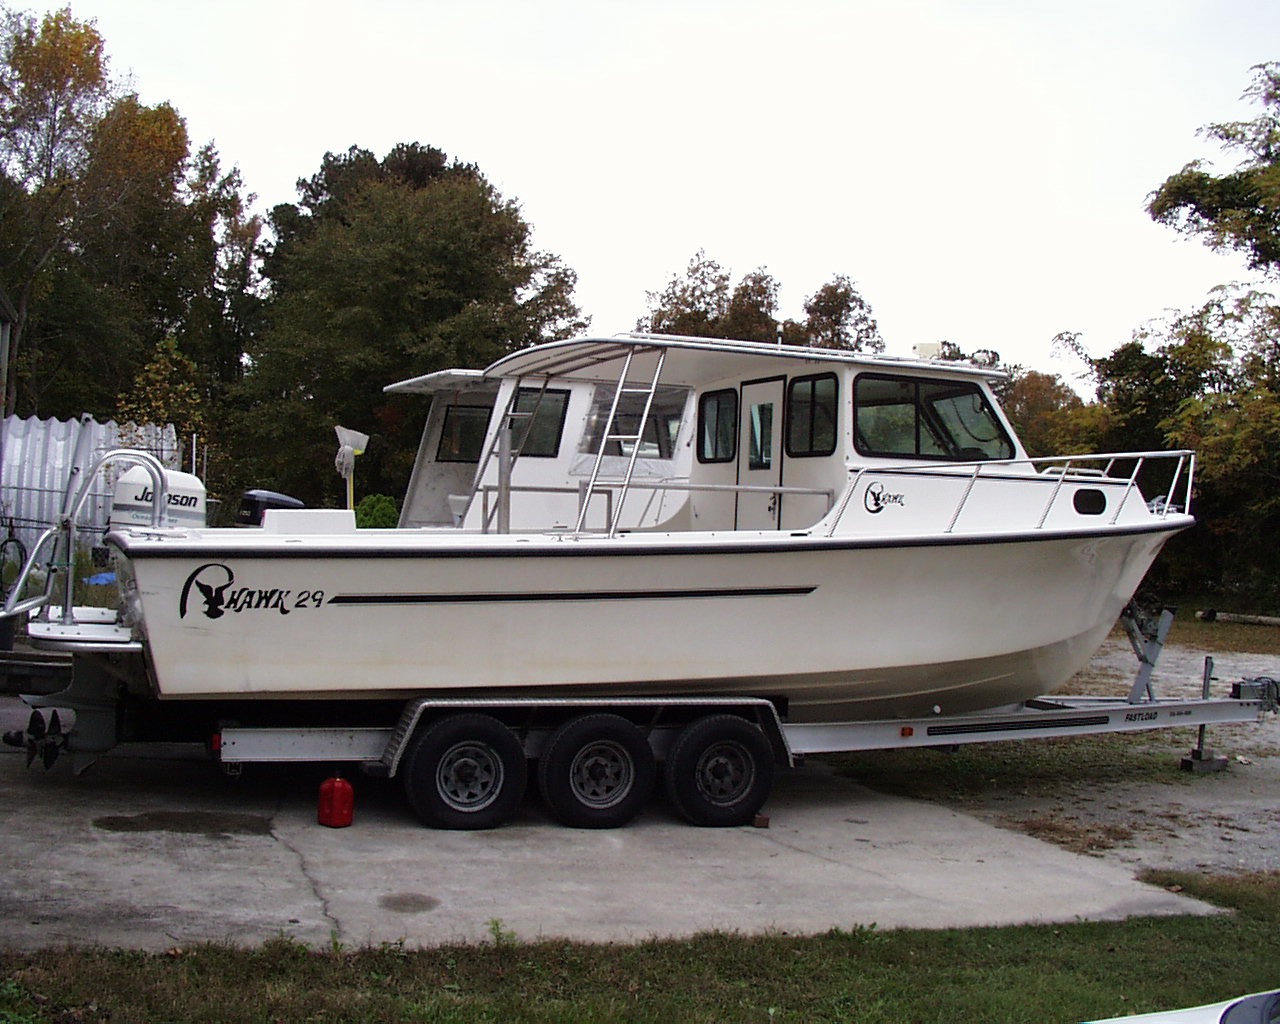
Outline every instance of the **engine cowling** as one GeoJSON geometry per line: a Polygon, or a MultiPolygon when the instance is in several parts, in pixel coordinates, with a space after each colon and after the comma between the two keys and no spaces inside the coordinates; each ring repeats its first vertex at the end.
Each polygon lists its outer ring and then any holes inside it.
{"type": "MultiPolygon", "coordinates": [[[[116,484],[108,528],[151,525],[154,500],[151,476],[143,466],[136,466],[121,475],[116,484]]],[[[207,525],[206,488],[196,475],[174,470],[166,470],[168,524],[174,526],[203,527],[207,525]]]]}

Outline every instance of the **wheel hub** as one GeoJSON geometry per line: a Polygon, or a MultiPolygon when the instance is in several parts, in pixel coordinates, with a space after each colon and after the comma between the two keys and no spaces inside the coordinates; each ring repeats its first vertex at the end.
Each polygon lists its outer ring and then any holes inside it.
{"type": "Polygon", "coordinates": [[[754,773],[753,762],[746,752],[735,744],[721,743],[712,746],[705,751],[698,767],[697,776],[699,787],[708,798],[716,802],[728,803],[738,798],[750,786],[754,773]]]}
{"type": "Polygon", "coordinates": [[[579,799],[593,807],[608,807],[614,805],[629,793],[634,783],[634,767],[626,750],[619,745],[610,742],[593,744],[580,751],[570,767],[570,782],[579,799]]]}
{"type": "Polygon", "coordinates": [[[441,798],[453,809],[471,811],[482,809],[494,800],[500,792],[503,775],[502,763],[496,752],[490,747],[474,743],[460,743],[449,749],[441,759],[437,773],[437,789],[441,798]]]}

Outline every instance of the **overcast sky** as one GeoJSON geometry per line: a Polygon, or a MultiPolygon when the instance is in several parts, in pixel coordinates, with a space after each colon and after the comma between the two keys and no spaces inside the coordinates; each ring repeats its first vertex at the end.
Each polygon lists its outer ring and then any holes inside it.
{"type": "Polygon", "coordinates": [[[1197,157],[1226,170],[1235,160],[1195,134],[1208,122],[1251,119],[1257,110],[1240,100],[1254,64],[1280,57],[1280,4],[1272,0],[900,0],[449,0],[366,0],[361,5],[304,0],[70,0],[74,16],[96,19],[116,75],[130,75],[144,103],[170,102],[186,119],[194,146],[213,140],[226,166],[237,165],[260,210],[297,199],[295,181],[316,173],[324,153],[359,145],[381,157],[398,142],[420,142],[477,165],[534,227],[536,245],[578,272],[577,300],[599,333],[629,330],[646,308],[646,291],[660,291],[700,247],[738,278],[763,265],[781,284],[782,315],[800,317],[803,300],[838,273],[852,277],[878,317],[889,354],[909,355],[914,344],[950,339],[966,350],[993,347],[1007,360],[1071,377],[1079,366],[1050,354],[1050,338],[1071,329],[1094,355],[1107,353],[1151,317],[1199,305],[1214,284],[1249,279],[1242,258],[1215,254],[1147,218],[1144,200],[1167,176],[1197,157]]]}

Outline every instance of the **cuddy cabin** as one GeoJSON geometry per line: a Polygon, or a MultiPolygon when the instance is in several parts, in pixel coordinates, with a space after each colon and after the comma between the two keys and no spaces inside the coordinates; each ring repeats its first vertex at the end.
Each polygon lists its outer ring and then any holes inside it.
{"type": "Polygon", "coordinates": [[[1136,486],[1137,460],[1118,465],[1111,457],[1030,460],[990,388],[1001,372],[962,363],[897,359],[839,350],[648,335],[557,342],[514,353],[485,370],[447,370],[392,384],[387,392],[426,394],[432,402],[401,513],[400,528],[460,529],[467,533],[794,532],[933,534],[1116,525],[1148,512],[1136,486]]]}

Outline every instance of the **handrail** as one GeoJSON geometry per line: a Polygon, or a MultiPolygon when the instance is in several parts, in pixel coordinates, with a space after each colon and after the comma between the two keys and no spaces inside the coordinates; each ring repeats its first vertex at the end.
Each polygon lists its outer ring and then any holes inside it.
{"type": "Polygon", "coordinates": [[[866,476],[930,476],[967,477],[967,483],[952,511],[944,533],[953,532],[980,478],[1011,467],[1038,467],[1038,472],[1019,474],[1019,480],[1048,482],[1053,478],[1053,487],[1034,529],[1043,529],[1056,505],[1065,483],[1070,479],[1078,483],[1106,481],[1123,486],[1123,491],[1107,525],[1115,525],[1133,493],[1139,492],[1138,479],[1143,469],[1153,462],[1176,460],[1171,481],[1167,489],[1149,505],[1153,515],[1163,519],[1179,509],[1176,498],[1183,497],[1183,505],[1189,512],[1194,483],[1195,453],[1189,450],[1070,455],[963,462],[935,462],[881,466],[847,466],[850,476],[827,527],[827,536],[834,536],[854,494],[866,476]],[[1127,475],[1109,476],[1117,462],[1131,461],[1135,464],[1127,475]],[[1105,463],[1100,471],[1081,463],[1105,463]]]}
{"type": "Polygon", "coordinates": [[[61,615],[64,625],[74,622],[73,607],[74,574],[72,570],[77,522],[100,471],[111,461],[129,461],[143,466],[151,478],[153,498],[152,528],[163,528],[168,518],[168,488],[163,464],[151,453],[134,449],[111,449],[96,459],[64,513],[59,515],[58,522],[46,529],[38,539],[8,594],[0,618],[10,618],[48,605],[52,598],[55,574],[48,572],[43,593],[26,599],[19,599],[39,560],[40,553],[50,540],[54,540],[54,549],[50,556],[50,565],[57,552],[59,537],[63,539],[68,581],[65,588],[61,615]]]}
{"type": "MultiPolygon", "coordinates": [[[[836,493],[832,488],[813,488],[809,487],[696,483],[683,479],[657,479],[631,482],[629,486],[631,490],[671,491],[680,493],[707,492],[712,493],[790,495],[825,497],[828,502],[828,511],[835,501],[836,493]]],[[[587,483],[584,479],[577,486],[557,485],[511,485],[509,492],[578,495],[581,510],[587,483]]],[[[606,501],[606,524],[616,516],[612,506],[612,487],[622,487],[623,481],[597,480],[596,491],[604,494],[606,501]]],[[[486,484],[478,488],[487,509],[489,495],[497,491],[496,485],[486,484]]],[[[481,532],[488,533],[487,527],[482,523],[481,532]]],[[[590,532],[583,528],[574,532],[590,532]]]]}

